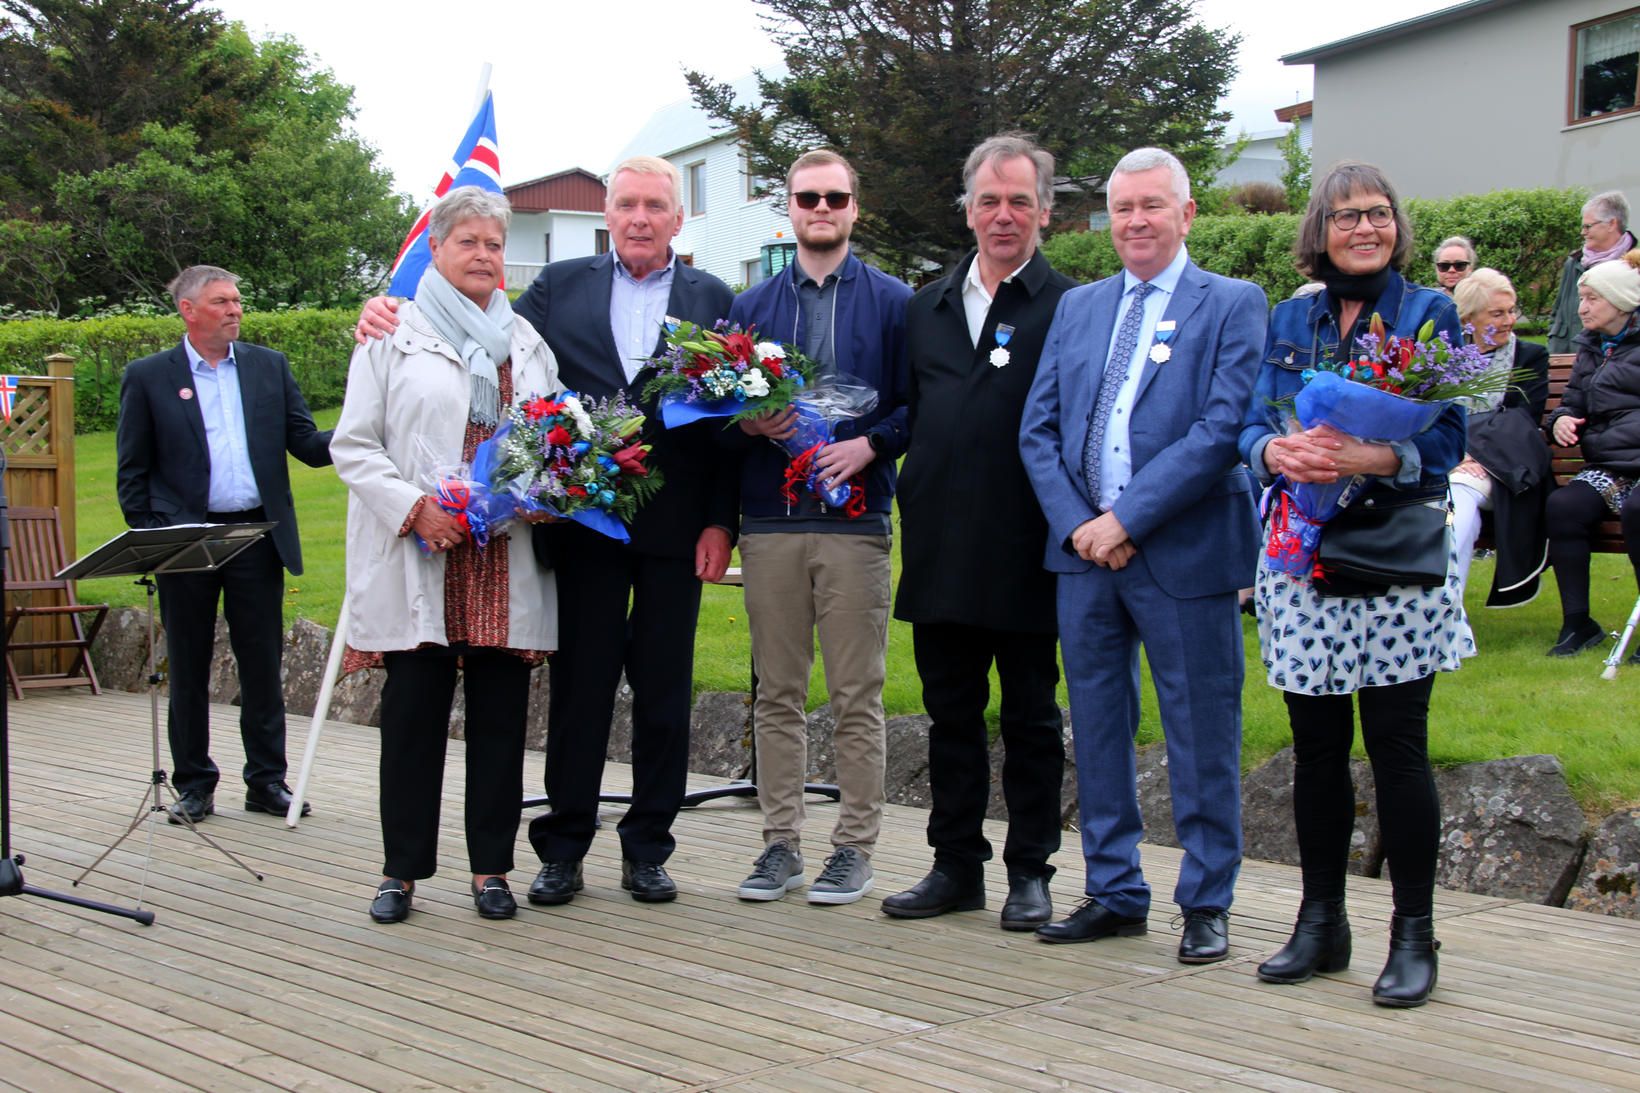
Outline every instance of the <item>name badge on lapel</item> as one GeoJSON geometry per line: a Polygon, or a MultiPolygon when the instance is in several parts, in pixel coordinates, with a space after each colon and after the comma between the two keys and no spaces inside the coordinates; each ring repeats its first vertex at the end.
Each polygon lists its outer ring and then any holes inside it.
{"type": "Polygon", "coordinates": [[[999,323],[996,328],[994,335],[997,345],[990,353],[989,360],[994,367],[1001,368],[1007,365],[1011,358],[1007,346],[1016,328],[1009,324],[999,323]]]}
{"type": "Polygon", "coordinates": [[[1148,355],[1150,361],[1157,364],[1163,364],[1171,360],[1172,352],[1169,344],[1176,332],[1176,321],[1169,319],[1163,319],[1157,323],[1154,334],[1154,341],[1148,355]]]}

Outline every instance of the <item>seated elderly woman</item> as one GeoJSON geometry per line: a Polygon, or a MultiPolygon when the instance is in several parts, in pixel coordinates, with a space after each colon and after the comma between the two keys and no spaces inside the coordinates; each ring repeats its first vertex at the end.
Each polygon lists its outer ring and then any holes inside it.
{"type": "Polygon", "coordinates": [[[1549,328],[1547,343],[1551,355],[1575,352],[1575,342],[1583,329],[1579,317],[1579,287],[1582,274],[1600,264],[1620,258],[1639,245],[1629,228],[1630,208],[1625,195],[1619,191],[1608,191],[1593,196],[1582,206],[1580,230],[1584,241],[1581,248],[1572,252],[1565,261],[1549,328]]]}
{"type": "Polygon", "coordinates": [[[475,906],[485,918],[509,918],[517,909],[505,877],[512,867],[521,793],[529,673],[556,644],[556,592],[553,575],[539,564],[526,535],[515,539],[502,528],[481,551],[428,492],[440,471],[472,459],[477,445],[492,436],[511,404],[558,391],[556,360],[538,333],[513,313],[500,284],[510,209],[505,197],[471,186],[453,189],[432,211],[429,230],[433,258],[394,336],[360,346],[351,361],[345,400],[331,447],[338,474],[350,489],[346,548],[349,646],[344,668],[385,667],[381,709],[380,810],[385,866],[369,915],[379,923],[401,922],[410,913],[414,884],[435,872],[443,768],[458,667],[464,680],[466,769],[465,824],[475,906]]]}
{"type": "Polygon", "coordinates": [[[1461,588],[1465,586],[1483,509],[1492,511],[1497,560],[1487,606],[1510,608],[1535,598],[1548,557],[1543,507],[1554,484],[1550,456],[1540,428],[1549,388],[1547,351],[1540,345],[1518,340],[1512,331],[1519,314],[1514,288],[1508,278],[1497,270],[1481,267],[1457,284],[1453,294],[1460,318],[1474,344],[1489,356],[1493,369],[1506,374],[1528,372],[1532,378],[1470,402],[1466,454],[1450,475],[1456,567],[1461,588]]]}
{"type": "MultiPolygon", "coordinates": [[[[1580,447],[1586,464],[1570,483],[1550,496],[1547,515],[1551,560],[1561,595],[1563,627],[1549,655],[1570,656],[1601,643],[1606,632],[1590,615],[1590,539],[1596,524],[1612,515],[1619,516],[1629,558],[1640,583],[1640,471],[1640,263],[1640,248],[1619,260],[1598,264],[1579,279],[1579,314],[1584,330],[1576,342],[1577,356],[1561,405],[1550,415],[1549,424],[1555,444],[1580,447]]],[[[1640,649],[1630,661],[1640,663],[1640,649]]]]}
{"type": "Polygon", "coordinates": [[[1471,241],[1463,236],[1451,236],[1444,240],[1435,248],[1433,259],[1439,290],[1451,297],[1457,285],[1468,276],[1478,265],[1477,254],[1471,241]]]}

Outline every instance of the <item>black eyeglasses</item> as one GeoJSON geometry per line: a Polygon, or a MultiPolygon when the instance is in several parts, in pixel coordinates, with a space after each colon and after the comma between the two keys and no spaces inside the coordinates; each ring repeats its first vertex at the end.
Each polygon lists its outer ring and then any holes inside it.
{"type": "Polygon", "coordinates": [[[1463,260],[1457,261],[1435,261],[1436,269],[1440,272],[1462,272],[1467,271],[1470,267],[1470,262],[1463,260]]]}
{"type": "Polygon", "coordinates": [[[1394,208],[1389,205],[1378,205],[1366,210],[1351,208],[1338,209],[1325,214],[1341,230],[1349,231],[1355,229],[1364,215],[1373,227],[1388,227],[1394,220],[1394,208]]]}
{"type": "Polygon", "coordinates": [[[849,192],[841,192],[837,191],[822,193],[811,191],[800,191],[791,195],[799,208],[806,210],[814,210],[823,199],[830,210],[841,210],[848,207],[853,195],[849,192]]]}

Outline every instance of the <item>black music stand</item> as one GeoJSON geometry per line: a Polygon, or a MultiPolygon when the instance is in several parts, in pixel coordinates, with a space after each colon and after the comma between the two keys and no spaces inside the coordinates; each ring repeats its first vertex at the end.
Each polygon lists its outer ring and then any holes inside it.
{"type": "MultiPolygon", "coordinates": [[[[160,764],[159,741],[159,685],[163,679],[156,666],[153,575],[215,571],[265,535],[275,522],[230,524],[196,524],[147,529],[134,529],[114,538],[57,574],[60,579],[82,580],[92,578],[135,575],[146,593],[148,621],[148,684],[151,718],[152,776],[128,828],[72,883],[77,886],[150,816],[170,812],[162,792],[169,791],[172,804],[179,804],[179,797],[160,764]]],[[[264,877],[196,826],[180,808],[174,814],[204,842],[260,881],[264,877]]]]}

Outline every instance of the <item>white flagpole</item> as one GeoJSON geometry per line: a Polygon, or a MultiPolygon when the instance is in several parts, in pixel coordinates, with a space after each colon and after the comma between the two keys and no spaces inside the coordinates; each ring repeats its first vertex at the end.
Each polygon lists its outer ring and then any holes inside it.
{"type": "Polygon", "coordinates": [[[287,827],[294,828],[298,826],[324,722],[328,713],[346,642],[348,623],[348,597],[344,586],[344,596],[317,699],[291,803],[286,816],[287,827]]]}

